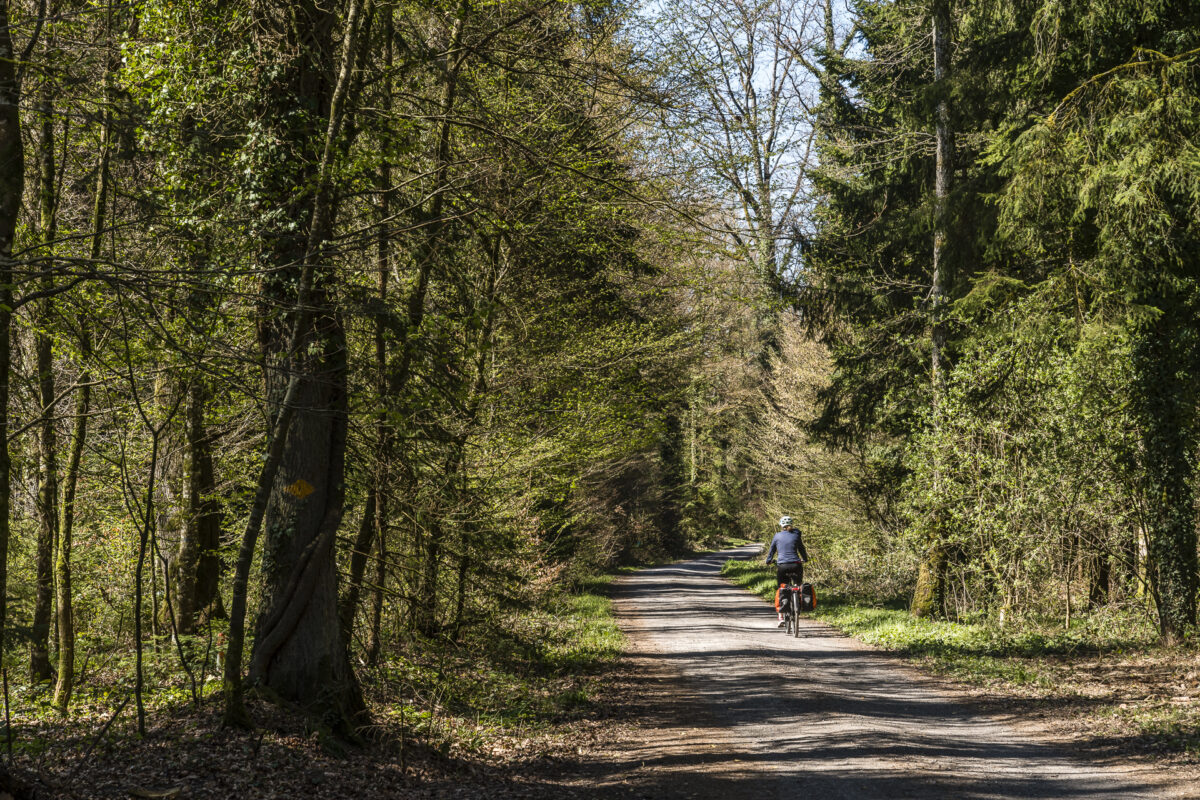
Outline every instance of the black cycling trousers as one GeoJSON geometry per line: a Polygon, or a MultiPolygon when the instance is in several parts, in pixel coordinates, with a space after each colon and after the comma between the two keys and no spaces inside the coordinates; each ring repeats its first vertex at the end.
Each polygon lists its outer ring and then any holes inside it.
{"type": "Polygon", "coordinates": [[[803,563],[798,562],[793,563],[777,564],[777,583],[783,584],[788,582],[789,576],[797,584],[803,584],[803,563]]]}

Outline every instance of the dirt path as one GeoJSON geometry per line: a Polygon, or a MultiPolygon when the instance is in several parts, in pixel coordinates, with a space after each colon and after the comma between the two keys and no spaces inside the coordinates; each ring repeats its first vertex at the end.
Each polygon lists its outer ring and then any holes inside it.
{"type": "Polygon", "coordinates": [[[718,570],[725,559],[758,553],[755,547],[707,555],[689,562],[645,570],[616,582],[614,598],[618,616],[633,643],[630,712],[640,719],[627,740],[612,742],[592,764],[591,787],[596,790],[641,797],[764,798],[1102,798],[1200,797],[1200,787],[1175,783],[1146,765],[1086,762],[1031,734],[1030,728],[980,714],[966,699],[886,654],[870,649],[820,623],[807,622],[800,640],[776,630],[774,610],[759,599],[721,580],[718,570]]]}

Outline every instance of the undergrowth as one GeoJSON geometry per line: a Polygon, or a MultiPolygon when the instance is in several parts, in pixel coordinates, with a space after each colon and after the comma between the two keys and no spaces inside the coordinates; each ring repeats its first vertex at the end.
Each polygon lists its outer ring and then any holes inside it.
{"type": "MultiPolygon", "coordinates": [[[[560,594],[542,608],[492,611],[460,629],[458,636],[406,640],[374,666],[356,663],[358,674],[373,720],[402,734],[406,741],[443,754],[486,751],[499,740],[553,738],[555,726],[578,718],[589,710],[604,669],[620,655],[624,643],[605,594],[608,578],[600,578],[560,594]]],[[[119,707],[122,711],[105,740],[136,738],[129,677],[133,668],[117,656],[77,687],[70,717],[63,721],[51,706],[52,686],[11,684],[8,698],[13,725],[13,753],[35,757],[53,743],[64,751],[89,740],[119,707]]],[[[172,650],[147,650],[144,700],[151,728],[189,708],[192,690],[178,675],[172,650]]],[[[205,707],[211,710],[221,703],[219,674],[210,662],[208,670],[197,671],[199,693],[205,707]]],[[[7,745],[6,737],[0,736],[0,748],[7,745]]]]}
{"type": "Polygon", "coordinates": [[[573,592],[560,594],[547,608],[507,613],[464,631],[457,641],[443,640],[416,642],[369,673],[367,680],[382,715],[400,723],[411,732],[443,752],[461,748],[472,750],[484,749],[502,737],[528,737],[548,734],[556,724],[568,722],[589,710],[602,673],[623,651],[623,639],[604,593],[608,579],[596,579],[573,592]]]}

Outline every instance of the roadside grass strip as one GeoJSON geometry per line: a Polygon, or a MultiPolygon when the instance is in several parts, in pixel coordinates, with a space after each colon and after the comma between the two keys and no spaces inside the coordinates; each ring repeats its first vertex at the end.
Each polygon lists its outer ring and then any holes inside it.
{"type": "MultiPolygon", "coordinates": [[[[899,654],[930,670],[1000,694],[1010,693],[1070,710],[1095,737],[1124,740],[1130,750],[1200,759],[1200,655],[1196,647],[1160,648],[1150,616],[1132,609],[1102,609],[1075,617],[1068,629],[1061,619],[1019,619],[1002,628],[996,623],[918,619],[911,616],[901,602],[878,605],[842,595],[835,589],[817,583],[818,609],[806,616],[822,621],[863,642],[899,654]]],[[[723,565],[722,575],[732,583],[768,600],[774,599],[775,570],[752,561],[730,560],[723,565]]]]}
{"type": "MultiPolygon", "coordinates": [[[[1148,624],[1105,625],[1099,620],[1080,619],[1069,629],[1037,624],[1025,619],[1006,628],[992,623],[936,620],[913,617],[898,603],[876,605],[847,597],[818,583],[818,609],[807,616],[823,621],[866,643],[926,661],[939,670],[977,683],[997,678],[1009,684],[1053,686],[1051,678],[1038,669],[1038,665],[1021,661],[1046,656],[1067,656],[1075,654],[1124,653],[1153,646],[1154,632],[1148,624]]],[[[766,599],[774,599],[775,570],[754,562],[731,560],[724,563],[721,574],[731,582],[766,599]]]]}

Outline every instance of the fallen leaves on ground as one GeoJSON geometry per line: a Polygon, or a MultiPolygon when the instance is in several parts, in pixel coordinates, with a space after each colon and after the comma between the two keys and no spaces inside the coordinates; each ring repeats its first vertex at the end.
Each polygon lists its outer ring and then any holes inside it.
{"type": "Polygon", "coordinates": [[[1044,726],[1083,749],[1111,757],[1147,760],[1179,767],[1200,767],[1200,653],[1184,650],[1150,649],[1132,652],[1043,656],[1029,659],[1029,672],[1038,674],[1038,681],[1020,684],[995,679],[985,685],[961,686],[987,707],[1009,717],[1041,720],[1044,726]]]}
{"type": "Polygon", "coordinates": [[[156,713],[144,739],[137,736],[133,715],[118,720],[101,740],[95,739],[105,718],[103,714],[84,714],[62,722],[46,718],[19,731],[20,741],[13,766],[39,786],[39,797],[94,799],[175,798],[182,800],[252,799],[287,800],[316,796],[360,800],[399,798],[539,798],[568,796],[582,758],[607,733],[599,720],[579,718],[523,735],[492,733],[483,747],[432,748],[414,740],[394,723],[385,723],[371,733],[371,743],[336,756],[323,747],[319,734],[306,728],[304,720],[262,703],[252,703],[251,711],[260,727],[252,733],[221,729],[219,697],[212,697],[198,710],[186,707],[156,713]]]}

